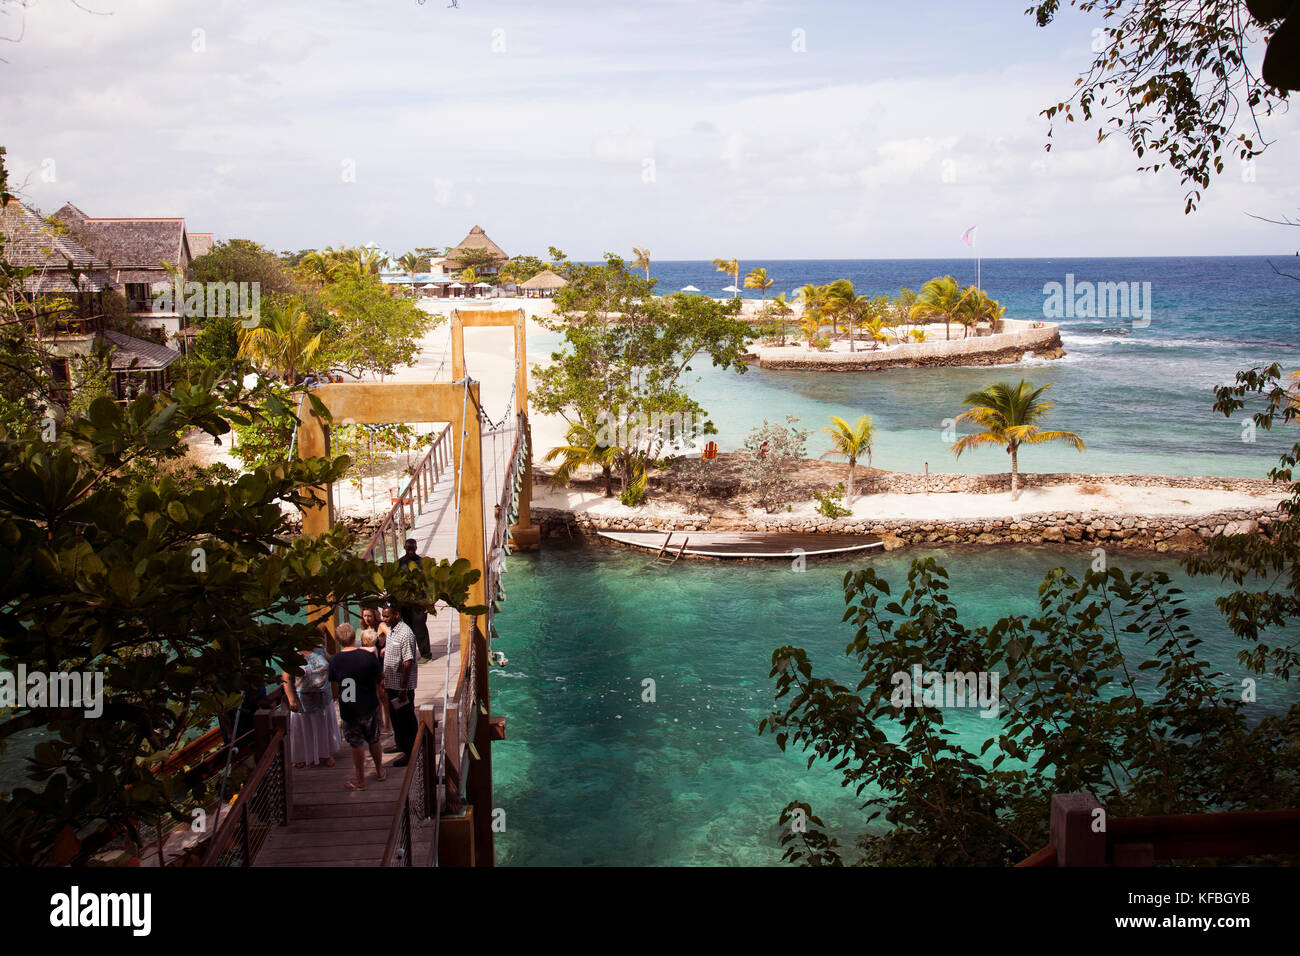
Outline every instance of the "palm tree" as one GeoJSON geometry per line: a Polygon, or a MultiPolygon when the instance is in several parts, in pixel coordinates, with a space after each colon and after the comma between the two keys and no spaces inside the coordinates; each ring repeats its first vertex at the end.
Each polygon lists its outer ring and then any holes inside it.
{"type": "Polygon", "coordinates": [[[824,302],[824,309],[831,319],[833,334],[838,334],[838,327],[837,322],[840,317],[847,317],[856,304],[857,295],[851,280],[841,278],[834,281],[825,287],[824,302]]]}
{"type": "Polygon", "coordinates": [[[854,478],[853,474],[857,459],[865,452],[870,463],[875,433],[871,417],[863,414],[851,427],[845,419],[835,416],[831,416],[831,425],[822,428],[831,435],[833,450],[821,457],[842,456],[848,458],[849,470],[847,486],[847,504],[851,509],[854,496],[854,478]]]}
{"type": "Polygon", "coordinates": [[[605,497],[613,497],[613,469],[617,462],[618,448],[599,444],[597,429],[583,423],[575,423],[569,427],[566,433],[567,444],[552,448],[544,459],[549,462],[560,458],[560,463],[549,481],[552,486],[558,487],[569,483],[579,467],[598,467],[605,482],[605,497]]]}
{"type": "Polygon", "coordinates": [[[762,295],[761,307],[765,306],[767,290],[775,284],[775,280],[769,279],[765,268],[760,267],[752,270],[748,273],[744,281],[744,288],[760,289],[762,295]]]}
{"type": "Polygon", "coordinates": [[[300,376],[308,370],[322,347],[323,332],[317,330],[299,300],[291,299],[280,308],[274,305],[264,308],[260,327],[240,330],[239,357],[248,359],[265,372],[290,385],[296,384],[300,376]]]}
{"type": "Polygon", "coordinates": [[[822,312],[824,306],[826,291],[825,287],[812,284],[808,284],[798,288],[797,293],[802,305],[801,328],[808,342],[810,349],[821,328],[822,312]]]}
{"type": "Polygon", "coordinates": [[[986,430],[962,436],[950,449],[959,457],[967,449],[987,444],[1003,447],[1011,457],[1011,490],[1013,499],[1018,498],[1018,449],[1023,444],[1033,445],[1057,441],[1072,444],[1079,451],[1085,450],[1085,444],[1076,433],[1065,431],[1044,431],[1038,424],[1052,409],[1054,402],[1039,398],[1053,383],[1036,388],[1028,381],[1023,380],[1014,386],[1007,382],[999,382],[966,396],[964,402],[969,408],[956,417],[955,422],[970,420],[986,430]]]}
{"type": "Polygon", "coordinates": [[[411,291],[414,296],[415,292],[415,275],[419,270],[421,259],[414,253],[408,252],[399,258],[397,261],[398,266],[406,273],[411,280],[411,291]]]}
{"type": "Polygon", "coordinates": [[[739,285],[739,263],[738,259],[725,260],[720,258],[712,260],[712,265],[719,271],[729,274],[733,278],[732,286],[737,291],[733,291],[733,298],[738,295],[739,285]]]}
{"type": "Polygon", "coordinates": [[[950,275],[930,280],[924,284],[910,312],[911,317],[928,319],[937,318],[944,320],[946,328],[946,340],[950,339],[950,323],[958,311],[963,300],[963,295],[955,278],[950,275]]]}
{"type": "Polygon", "coordinates": [[[634,247],[633,249],[634,257],[634,267],[644,269],[647,281],[650,279],[650,250],[634,247]]]}

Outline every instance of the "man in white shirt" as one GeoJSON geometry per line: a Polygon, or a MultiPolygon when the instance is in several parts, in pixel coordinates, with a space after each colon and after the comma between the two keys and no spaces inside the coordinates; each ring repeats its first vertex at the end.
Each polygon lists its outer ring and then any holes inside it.
{"type": "Polygon", "coordinates": [[[396,606],[390,602],[383,609],[384,618],[390,629],[384,651],[384,684],[387,694],[396,747],[403,755],[392,764],[396,767],[402,767],[408,763],[417,732],[414,697],[418,676],[417,662],[418,654],[415,635],[409,626],[403,622],[396,606]]]}

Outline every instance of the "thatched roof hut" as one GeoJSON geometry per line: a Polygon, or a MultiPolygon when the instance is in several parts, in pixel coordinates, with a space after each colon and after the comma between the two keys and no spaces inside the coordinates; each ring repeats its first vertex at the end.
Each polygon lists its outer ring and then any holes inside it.
{"type": "Polygon", "coordinates": [[[526,296],[531,293],[539,295],[552,295],[554,291],[567,285],[567,281],[548,269],[537,274],[519,285],[519,289],[523,291],[526,296]]]}
{"type": "Polygon", "coordinates": [[[455,247],[448,251],[442,267],[448,271],[458,271],[467,267],[460,258],[462,254],[469,250],[485,250],[491,254],[497,268],[509,259],[508,254],[489,238],[480,226],[475,225],[464,239],[455,247]]]}

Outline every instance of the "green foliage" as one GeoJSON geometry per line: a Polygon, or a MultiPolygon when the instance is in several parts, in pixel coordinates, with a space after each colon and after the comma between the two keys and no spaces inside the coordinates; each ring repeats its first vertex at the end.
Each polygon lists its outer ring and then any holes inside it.
{"type": "Polygon", "coordinates": [[[321,361],[323,367],[344,371],[359,377],[365,374],[380,377],[392,374],[399,368],[413,363],[419,353],[421,338],[439,322],[438,318],[423,311],[411,299],[392,296],[376,277],[342,278],[326,286],[320,295],[326,311],[321,361]]]}
{"type": "Polygon", "coordinates": [[[812,865],[1008,865],[1046,845],[1050,794],[1090,791],[1113,817],[1291,807],[1300,795],[1300,752],[1293,743],[1300,706],[1249,725],[1237,685],[1196,657],[1198,642],[1187,626],[1179,592],[1162,573],[1089,572],[1081,581],[1056,568],[1042,582],[1037,615],[1004,617],[991,626],[970,629],[962,623],[948,593],[947,573],[930,557],[912,562],[905,592],[893,600],[889,584],[870,567],[844,575],[845,619],[856,629],[845,651],[862,673],[855,687],[818,675],[806,650],[788,644],[772,652],[778,708],[759,725],[783,750],[791,745],[834,768],[863,803],[868,829],[857,836],[851,860],[806,804],[790,803],[780,817],[785,824],[797,810],[809,819],[805,829],[786,827],[784,859],[812,865]],[[993,719],[983,720],[972,711],[901,697],[901,687],[911,687],[913,666],[943,675],[1000,674],[993,719]],[[952,732],[960,721],[968,731],[972,720],[986,731],[982,745],[968,750],[952,732]]]}
{"type": "Polygon", "coordinates": [[[210,362],[232,362],[236,359],[239,349],[239,332],[241,319],[229,316],[207,318],[204,322],[202,330],[195,341],[194,351],[210,362]]]}
{"type": "Polygon", "coordinates": [[[816,510],[819,514],[832,519],[844,517],[851,515],[852,511],[844,506],[845,488],[844,483],[838,483],[833,490],[816,492],[815,497],[818,503],[816,510]]]}
{"type": "MultiPolygon", "coordinates": [[[[1076,106],[1085,121],[1098,119],[1098,141],[1117,133],[1127,138],[1136,156],[1154,160],[1138,170],[1155,172],[1168,165],[1187,186],[1185,212],[1192,212],[1213,175],[1223,173],[1225,153],[1246,162],[1266,150],[1257,126],[1258,118],[1284,108],[1288,93],[1268,85],[1251,68],[1256,41],[1271,38],[1281,22],[1279,14],[1254,24],[1241,0],[1207,0],[1193,4],[1170,3],[1165,0],[1133,0],[1121,4],[1104,0],[1068,0],[1079,12],[1101,16],[1101,44],[1088,71],[1079,76],[1069,99],[1046,108],[1042,113],[1049,121],[1074,123],[1076,106]]],[[[1049,24],[1060,10],[1060,0],[1046,0],[1028,8],[1040,27],[1049,24]]],[[[1276,15],[1286,10],[1283,4],[1270,5],[1276,15]]],[[[1054,126],[1049,126],[1049,149],[1054,126]]]]}
{"type": "Polygon", "coordinates": [[[190,266],[194,282],[233,282],[260,283],[260,295],[284,294],[291,295],[302,292],[280,257],[250,239],[233,239],[216,243],[209,252],[192,260],[190,266]]]}
{"type": "Polygon", "coordinates": [[[286,467],[291,461],[291,450],[294,446],[295,433],[299,420],[295,412],[299,405],[304,392],[269,380],[263,386],[264,400],[250,408],[233,426],[234,444],[233,453],[248,469],[286,467]]]}
{"type": "Polygon", "coordinates": [[[622,489],[626,491],[636,472],[658,457],[671,439],[689,439],[717,431],[705,417],[705,410],[690,397],[682,380],[694,361],[706,355],[715,366],[743,372],[748,325],[738,319],[739,302],[718,302],[708,298],[677,293],[664,298],[653,296],[654,283],[631,271],[623,260],[611,254],[602,266],[568,265],[569,284],[555,294],[555,314],[543,322],[564,335],[562,346],[548,366],[533,366],[531,400],[539,413],[560,415],[598,437],[600,445],[612,449],[622,489]],[[632,421],[663,421],[668,417],[693,433],[673,436],[661,427],[623,427],[632,421]]]}
{"type": "Polygon", "coordinates": [[[13,670],[19,662],[47,671],[97,671],[105,679],[102,716],[41,706],[0,723],[0,739],[28,727],[45,727],[45,739],[30,758],[27,775],[31,783],[0,799],[0,860],[9,865],[82,864],[115,838],[140,841],[141,826],[191,819],[183,809],[195,795],[179,778],[160,776],[157,765],[254,688],[273,681],[319,640],[305,608],[371,600],[384,591],[434,610],[437,598],[464,609],[475,573],[466,562],[402,570],[395,565],[377,567],[354,556],[351,537],[338,529],[319,537],[295,539],[282,504],[300,506],[307,500],[300,488],[337,480],[348,461],[315,459],[255,470],[233,482],[179,483],[169,475],[132,478],[130,468],[151,455],[175,459],[185,452],[178,433],[194,427],[216,437],[249,418],[262,396],[207,373],[160,398],[141,396],[125,408],[104,397],[92,402],[86,415],[65,421],[55,441],[0,431],[0,667],[13,670]]]}
{"type": "MultiPolygon", "coordinates": [[[[1285,486],[1291,496],[1281,502],[1267,535],[1243,534],[1209,539],[1205,553],[1184,559],[1184,565],[1191,574],[1214,576],[1235,586],[1233,591],[1215,600],[1234,634],[1249,645],[1238,655],[1241,663],[1257,673],[1272,672],[1287,680],[1300,668],[1300,643],[1289,631],[1291,622],[1300,616],[1300,577],[1295,573],[1300,564],[1300,481],[1292,480],[1300,457],[1300,442],[1280,457],[1278,466],[1270,470],[1267,476],[1276,484],[1285,486]]],[[[1263,406],[1250,417],[1255,427],[1269,430],[1278,422],[1286,426],[1300,418],[1295,392],[1281,385],[1282,369],[1278,364],[1239,372],[1233,385],[1217,387],[1215,409],[1228,417],[1246,408],[1246,399],[1256,395],[1263,397],[1263,406]]]]}
{"type": "Polygon", "coordinates": [[[639,507],[645,503],[648,484],[648,472],[642,468],[636,472],[619,497],[620,502],[626,507],[639,507]]]}

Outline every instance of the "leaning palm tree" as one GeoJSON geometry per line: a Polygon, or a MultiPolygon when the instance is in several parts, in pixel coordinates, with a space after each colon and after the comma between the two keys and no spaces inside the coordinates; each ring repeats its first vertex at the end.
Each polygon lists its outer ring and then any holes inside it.
{"type": "Polygon", "coordinates": [[[944,321],[946,329],[945,339],[950,339],[950,324],[957,314],[963,300],[963,294],[955,278],[950,275],[930,280],[923,285],[910,311],[911,318],[940,319],[944,321]]]}
{"type": "Polygon", "coordinates": [[[290,385],[296,384],[300,376],[308,371],[322,348],[323,332],[317,330],[299,300],[291,299],[282,306],[272,306],[263,309],[259,327],[241,330],[238,356],[249,360],[261,370],[290,385]]]}
{"type": "Polygon", "coordinates": [[[775,284],[775,280],[769,279],[766,268],[760,267],[752,270],[748,273],[744,281],[744,288],[760,289],[762,298],[760,307],[765,306],[767,291],[775,284]]]}
{"type": "Polygon", "coordinates": [[[739,283],[739,263],[738,259],[725,260],[720,258],[712,260],[712,264],[717,271],[726,273],[732,277],[733,294],[733,298],[738,295],[739,283]]]}
{"type": "Polygon", "coordinates": [[[825,426],[822,430],[830,434],[833,449],[821,457],[843,456],[848,459],[849,470],[847,486],[847,504],[851,509],[854,496],[854,470],[858,458],[865,452],[870,466],[873,442],[876,436],[871,417],[863,414],[852,426],[845,420],[836,416],[831,416],[831,425],[825,426]]]}
{"type": "Polygon", "coordinates": [[[1023,380],[1014,386],[1007,382],[999,382],[967,395],[963,402],[970,407],[955,418],[955,422],[972,421],[985,430],[965,435],[949,448],[959,457],[965,450],[981,445],[996,445],[1004,448],[1011,457],[1011,491],[1013,500],[1018,497],[1018,449],[1022,444],[1033,445],[1057,441],[1071,444],[1079,451],[1085,450],[1085,444],[1079,436],[1071,431],[1044,431],[1038,424],[1052,409],[1054,402],[1040,398],[1052,383],[1036,388],[1028,381],[1023,380]]]}
{"type": "Polygon", "coordinates": [[[618,460],[618,448],[600,444],[598,429],[583,423],[575,423],[569,427],[566,433],[567,444],[552,448],[544,458],[549,462],[559,458],[560,462],[549,481],[552,486],[557,487],[568,484],[578,469],[584,467],[599,468],[605,484],[605,497],[613,497],[613,470],[618,460]]]}
{"type": "Polygon", "coordinates": [[[646,249],[634,247],[633,249],[634,257],[634,267],[644,269],[647,281],[650,279],[650,251],[646,249]]]}

